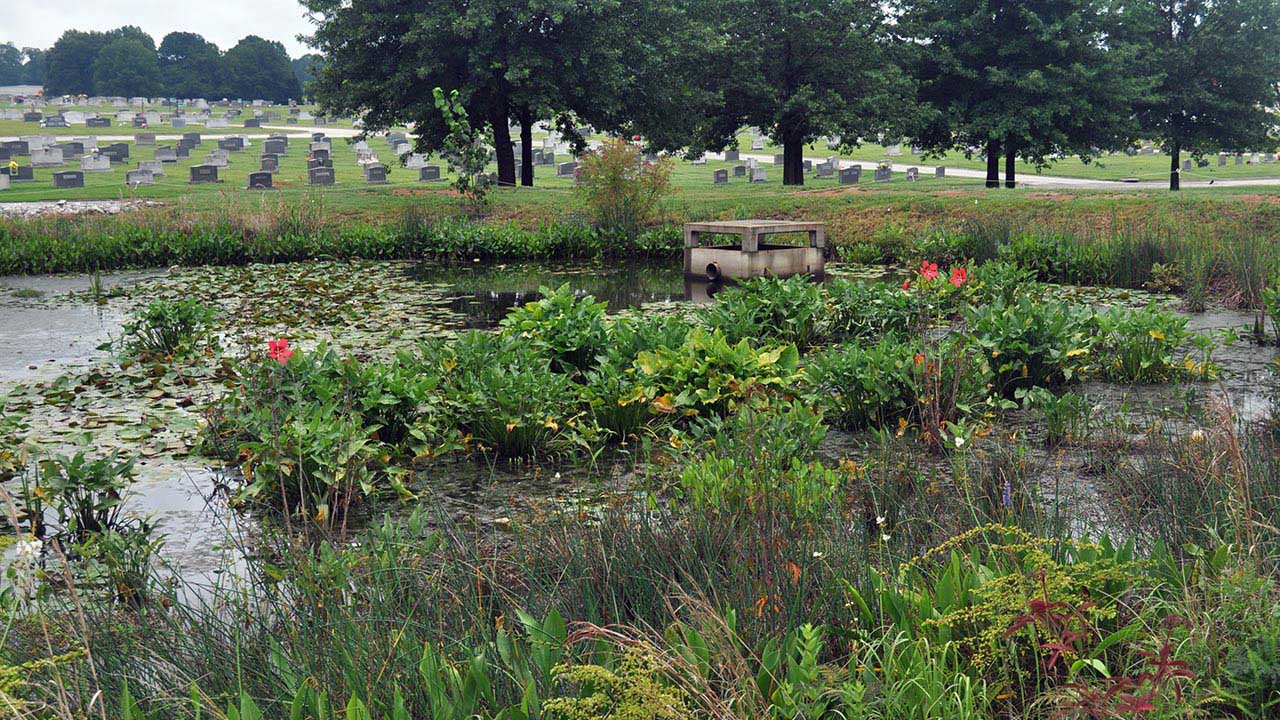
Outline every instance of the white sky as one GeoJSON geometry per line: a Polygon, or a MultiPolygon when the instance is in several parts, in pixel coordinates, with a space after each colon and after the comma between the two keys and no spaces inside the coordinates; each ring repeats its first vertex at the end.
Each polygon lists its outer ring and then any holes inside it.
{"type": "Polygon", "coordinates": [[[12,42],[19,47],[30,46],[48,48],[67,29],[106,31],[124,25],[137,25],[152,36],[158,46],[165,35],[172,31],[186,31],[199,33],[225,51],[246,35],[254,34],[283,44],[292,58],[309,51],[295,36],[311,32],[311,27],[304,17],[304,10],[297,0],[0,0],[0,43],[12,42]]]}

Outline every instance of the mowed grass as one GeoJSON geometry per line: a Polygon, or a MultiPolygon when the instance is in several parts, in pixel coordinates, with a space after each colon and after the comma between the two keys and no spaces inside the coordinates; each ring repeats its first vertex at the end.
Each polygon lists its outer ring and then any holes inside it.
{"type": "MultiPolygon", "coordinates": [[[[1042,169],[1024,161],[1016,163],[1016,172],[1021,175],[1036,174],[1097,180],[1117,181],[1128,178],[1138,178],[1142,180],[1168,180],[1170,168],[1170,156],[1158,151],[1153,154],[1117,154],[1094,159],[1086,163],[1077,157],[1063,158],[1042,169]]],[[[986,170],[985,161],[976,155],[969,157],[957,152],[928,157],[912,155],[909,145],[902,145],[899,157],[889,157],[885,146],[867,143],[847,153],[840,153],[822,144],[809,145],[805,151],[805,157],[823,157],[836,156],[843,159],[872,163],[887,161],[897,164],[918,164],[927,167],[941,165],[951,168],[986,170]]],[[[1209,165],[1201,167],[1193,161],[1193,170],[1182,174],[1185,180],[1201,180],[1239,178],[1280,178],[1280,162],[1263,163],[1264,153],[1257,164],[1252,164],[1248,155],[1242,165],[1236,165],[1234,158],[1227,158],[1227,165],[1219,167],[1216,155],[1205,157],[1209,165]]],[[[748,154],[780,154],[783,150],[766,140],[764,150],[751,150],[751,137],[746,133],[739,135],[739,150],[748,154]]],[[[1190,154],[1182,153],[1182,160],[1191,159],[1190,154]]],[[[1004,165],[1002,160],[1001,171],[1003,176],[1004,165]]]]}

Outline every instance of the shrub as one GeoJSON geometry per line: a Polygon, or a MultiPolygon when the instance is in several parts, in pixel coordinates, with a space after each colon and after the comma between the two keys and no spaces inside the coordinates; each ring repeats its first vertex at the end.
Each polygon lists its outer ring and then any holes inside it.
{"type": "Polygon", "coordinates": [[[794,345],[779,345],[755,348],[746,339],[731,345],[722,333],[695,327],[680,346],[669,348],[662,347],[639,353],[635,365],[640,385],[628,402],[645,401],[658,413],[687,417],[712,414],[722,415],[756,394],[774,392],[790,387],[797,376],[799,356],[794,345]]]}
{"type": "Polygon", "coordinates": [[[132,355],[154,355],[169,356],[193,348],[197,341],[205,338],[216,318],[216,311],[192,299],[175,301],[158,300],[151,303],[123,326],[123,339],[126,352],[132,355]]]}
{"type": "Polygon", "coordinates": [[[592,664],[565,665],[557,668],[556,677],[559,681],[577,688],[579,696],[552,698],[544,703],[544,708],[551,716],[568,720],[683,720],[691,716],[685,702],[683,691],[665,682],[663,665],[659,663],[652,648],[636,645],[623,650],[615,668],[592,664]]]}
{"type": "Polygon", "coordinates": [[[540,288],[541,299],[512,310],[500,323],[505,335],[529,341],[547,353],[562,371],[571,372],[586,370],[594,364],[597,354],[606,344],[607,335],[606,322],[607,303],[596,302],[594,297],[589,295],[579,298],[566,283],[557,289],[540,288]]]}
{"type": "Polygon", "coordinates": [[[513,458],[566,455],[588,450],[598,438],[598,431],[587,412],[580,387],[566,375],[553,370],[550,358],[536,347],[509,336],[473,332],[459,336],[456,340],[431,343],[424,349],[424,361],[428,366],[441,368],[444,378],[439,390],[443,414],[459,436],[471,439],[462,446],[513,458]]]}
{"type": "Polygon", "coordinates": [[[1013,302],[997,299],[989,304],[973,306],[968,313],[969,331],[974,341],[986,354],[994,371],[997,392],[1011,397],[1017,389],[1035,386],[1054,386],[1074,379],[1088,357],[1090,348],[1088,315],[1061,303],[1044,300],[1036,301],[1023,297],[1013,302]]]}
{"type": "Polygon", "coordinates": [[[702,309],[702,316],[708,327],[721,332],[730,343],[746,340],[758,341],[766,339],[789,343],[803,349],[818,339],[825,309],[820,286],[800,275],[784,280],[769,278],[757,278],[744,281],[717,294],[716,301],[702,309]]]}
{"type": "Polygon", "coordinates": [[[583,157],[579,171],[578,189],[600,228],[623,233],[628,238],[634,238],[652,218],[659,202],[670,190],[670,180],[674,165],[668,160],[654,162],[644,161],[641,149],[619,138],[605,140],[599,148],[583,157]]]}
{"type": "Polygon", "coordinates": [[[873,283],[837,278],[826,285],[824,290],[828,298],[827,316],[825,320],[828,337],[833,340],[867,339],[875,340],[887,334],[908,332],[920,314],[918,296],[902,291],[899,286],[887,283],[873,283]]]}
{"type": "Polygon", "coordinates": [[[1167,310],[1163,310],[1152,304],[1143,309],[1133,310],[1115,307],[1094,316],[1098,359],[1102,373],[1110,379],[1123,382],[1148,383],[1163,382],[1185,370],[1175,362],[1175,352],[1188,338],[1187,319],[1167,310]]]}
{"type": "Polygon", "coordinates": [[[848,430],[853,430],[882,425],[907,415],[914,405],[911,374],[918,346],[895,338],[887,338],[873,345],[850,344],[838,346],[809,357],[805,368],[807,397],[824,410],[835,426],[848,430]]]}

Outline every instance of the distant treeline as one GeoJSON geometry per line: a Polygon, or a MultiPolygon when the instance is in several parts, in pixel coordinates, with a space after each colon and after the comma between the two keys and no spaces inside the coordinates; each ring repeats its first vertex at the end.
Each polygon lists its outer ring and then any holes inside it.
{"type": "Polygon", "coordinates": [[[136,26],[125,26],[108,32],[67,30],[50,49],[18,48],[11,43],[0,45],[0,85],[28,84],[43,85],[46,95],[79,94],[121,96],[150,96],[263,99],[277,101],[300,100],[319,55],[306,55],[292,61],[281,43],[249,35],[224,52],[197,33],[173,32],[165,36],[158,47],[152,37],[136,26]]]}

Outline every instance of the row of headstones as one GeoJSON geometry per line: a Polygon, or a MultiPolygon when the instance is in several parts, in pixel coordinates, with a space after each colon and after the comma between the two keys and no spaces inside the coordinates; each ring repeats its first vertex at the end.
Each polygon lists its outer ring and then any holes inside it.
{"type": "MultiPolygon", "coordinates": [[[[838,168],[829,163],[820,163],[818,177],[823,178],[837,177],[839,185],[858,184],[861,178],[862,166],[857,164],[848,167],[838,168]]],[[[766,168],[755,165],[738,165],[733,168],[733,177],[743,177],[754,183],[768,181],[766,168]]],[[[891,168],[878,166],[875,170],[874,178],[875,182],[889,182],[892,178],[893,172],[891,168]]],[[[720,185],[729,183],[729,169],[718,169],[713,172],[713,184],[720,185]]],[[[919,181],[919,168],[911,167],[906,170],[906,179],[911,182],[919,181]]],[[[935,167],[935,177],[939,179],[945,178],[945,167],[935,167]]]]}

